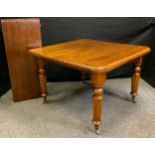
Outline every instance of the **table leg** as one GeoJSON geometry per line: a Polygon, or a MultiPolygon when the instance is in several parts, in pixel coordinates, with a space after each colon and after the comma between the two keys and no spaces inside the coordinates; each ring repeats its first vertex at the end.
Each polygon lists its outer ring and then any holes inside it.
{"type": "Polygon", "coordinates": [[[83,83],[86,84],[90,84],[85,80],[87,80],[88,74],[85,72],[81,72],[81,78],[83,83]]]}
{"type": "Polygon", "coordinates": [[[81,78],[82,80],[86,80],[86,76],[87,76],[86,72],[81,72],[81,78]]]}
{"type": "Polygon", "coordinates": [[[91,76],[91,81],[93,85],[93,116],[92,123],[93,123],[95,128],[96,134],[99,134],[99,127],[101,123],[102,108],[103,96],[103,86],[105,82],[106,78],[106,75],[105,74],[97,73],[93,73],[91,76]]]}
{"type": "Polygon", "coordinates": [[[134,61],[134,72],[132,77],[131,86],[131,91],[130,95],[131,93],[133,103],[137,102],[135,100],[136,94],[137,96],[138,87],[140,79],[140,73],[141,69],[142,57],[139,58],[134,61]]]}
{"type": "Polygon", "coordinates": [[[40,89],[41,96],[44,98],[44,102],[46,102],[47,94],[47,84],[45,70],[45,61],[43,59],[39,58],[37,58],[38,70],[39,75],[40,89]]]}

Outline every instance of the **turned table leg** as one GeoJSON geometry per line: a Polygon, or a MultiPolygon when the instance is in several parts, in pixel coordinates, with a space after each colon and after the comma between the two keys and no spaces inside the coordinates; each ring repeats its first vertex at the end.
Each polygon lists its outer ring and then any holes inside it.
{"type": "Polygon", "coordinates": [[[102,107],[103,101],[103,86],[105,82],[106,78],[106,75],[104,74],[98,73],[94,73],[91,75],[91,79],[93,86],[93,117],[92,122],[94,125],[94,129],[95,127],[96,134],[99,134],[99,127],[101,124],[102,107]]]}
{"type": "Polygon", "coordinates": [[[43,59],[39,58],[37,58],[38,70],[39,75],[40,89],[41,96],[43,97],[44,101],[45,102],[46,102],[47,94],[47,84],[45,70],[45,61],[43,59]]]}
{"type": "Polygon", "coordinates": [[[133,103],[137,102],[135,100],[136,94],[137,96],[138,87],[140,79],[140,73],[141,69],[142,57],[139,58],[134,61],[134,72],[132,77],[131,86],[131,91],[130,95],[131,93],[133,103]]]}

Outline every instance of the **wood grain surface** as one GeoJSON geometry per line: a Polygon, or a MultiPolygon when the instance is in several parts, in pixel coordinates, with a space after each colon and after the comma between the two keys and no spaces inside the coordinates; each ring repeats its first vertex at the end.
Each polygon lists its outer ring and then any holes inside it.
{"type": "Polygon", "coordinates": [[[39,97],[40,95],[39,85],[37,73],[37,66],[34,57],[28,54],[28,50],[32,48],[40,47],[42,46],[41,37],[40,27],[40,23],[39,19],[5,19],[7,20],[2,20],[2,26],[6,52],[11,82],[12,86],[13,96],[14,101],[17,101],[39,97]]]}
{"type": "Polygon", "coordinates": [[[29,54],[30,53],[36,56],[44,58],[59,64],[80,70],[84,70],[90,72],[102,72],[106,73],[124,64],[128,63],[128,62],[148,53],[150,51],[149,47],[142,46],[136,45],[132,45],[120,43],[107,42],[94,40],[86,39],[78,39],[80,40],[71,41],[57,44],[40,48],[29,50],[29,54]]]}

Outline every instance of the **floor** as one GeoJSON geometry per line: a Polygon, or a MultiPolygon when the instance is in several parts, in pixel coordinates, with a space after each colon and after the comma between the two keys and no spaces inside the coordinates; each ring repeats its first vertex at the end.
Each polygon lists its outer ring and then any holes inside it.
{"type": "Polygon", "coordinates": [[[139,93],[137,99],[137,104],[133,104],[129,93],[130,91],[130,81],[129,77],[124,79],[114,79],[106,81],[104,99],[103,120],[104,124],[102,124],[101,129],[100,135],[95,135],[93,127],[91,121],[91,86],[85,85],[81,82],[66,82],[48,83],[48,88],[49,94],[47,103],[42,103],[42,98],[13,103],[12,98],[11,89],[0,98],[0,137],[89,137],[87,138],[96,137],[155,137],[155,89],[148,85],[145,81],[141,80],[139,88],[139,93]]]}

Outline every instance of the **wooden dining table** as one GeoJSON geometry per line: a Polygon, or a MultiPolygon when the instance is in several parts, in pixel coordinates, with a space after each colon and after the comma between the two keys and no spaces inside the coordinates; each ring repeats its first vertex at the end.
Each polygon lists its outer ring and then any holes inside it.
{"type": "Polygon", "coordinates": [[[131,83],[131,92],[132,100],[135,104],[135,98],[137,94],[140,77],[141,66],[142,60],[142,56],[150,52],[150,48],[146,46],[126,44],[124,43],[120,43],[108,42],[99,40],[85,39],[80,39],[76,40],[70,41],[65,42],[38,48],[30,49],[28,53],[36,57],[38,68],[38,75],[40,83],[40,91],[41,95],[46,102],[47,92],[47,84],[45,70],[45,65],[47,61],[49,61],[74,69],[79,70],[82,74],[83,78],[86,75],[90,75],[91,83],[93,85],[92,90],[93,97],[92,106],[93,111],[92,122],[95,128],[96,134],[99,134],[99,127],[101,124],[101,117],[102,113],[103,101],[104,86],[106,79],[108,73],[117,68],[130,62],[133,62],[134,66],[133,69],[133,73],[131,83]]]}

